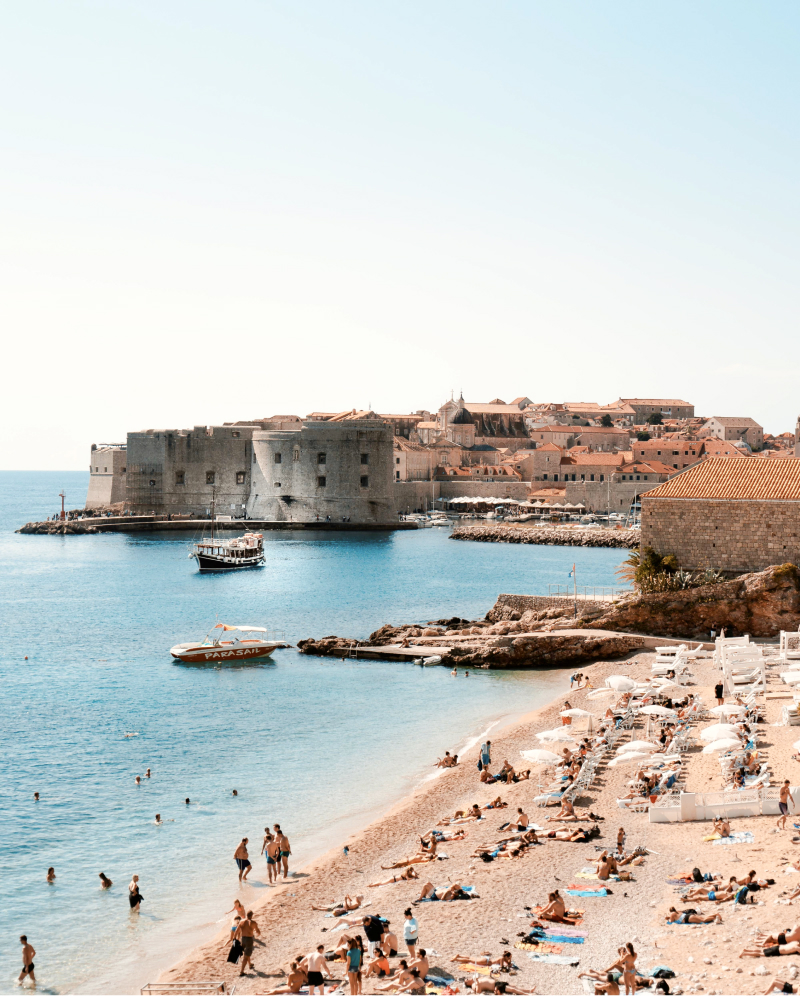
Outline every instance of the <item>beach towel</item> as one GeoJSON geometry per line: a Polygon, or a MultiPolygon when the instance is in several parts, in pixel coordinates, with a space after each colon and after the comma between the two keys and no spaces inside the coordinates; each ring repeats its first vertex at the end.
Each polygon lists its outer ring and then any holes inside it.
{"type": "Polygon", "coordinates": [[[466,972],[476,972],[483,975],[490,975],[492,971],[492,968],[488,966],[478,966],[471,963],[461,963],[458,967],[466,972]]]}
{"type": "Polygon", "coordinates": [[[749,831],[741,831],[735,833],[728,837],[722,837],[713,841],[713,845],[749,844],[755,842],[755,838],[753,833],[749,831]]]}
{"type": "Polygon", "coordinates": [[[544,922],[540,925],[534,925],[532,929],[538,934],[541,933],[549,937],[555,937],[555,935],[562,937],[579,938],[584,939],[588,938],[588,932],[577,927],[564,924],[560,924],[544,922]]]}
{"type": "Polygon", "coordinates": [[[514,948],[527,951],[535,951],[542,954],[548,953],[559,954],[562,952],[562,946],[548,941],[543,941],[536,943],[525,941],[519,941],[514,944],[514,948]]]}
{"type": "MultiPolygon", "coordinates": [[[[598,880],[598,873],[596,872],[581,871],[581,872],[576,873],[575,877],[577,878],[598,880]]],[[[620,879],[619,875],[614,875],[610,875],[608,880],[618,881],[619,883],[620,879]]]]}
{"type": "Polygon", "coordinates": [[[579,959],[575,957],[567,955],[551,954],[537,954],[528,952],[527,957],[534,961],[573,966],[579,965],[579,959]]]}
{"type": "Polygon", "coordinates": [[[540,938],[549,942],[582,944],[586,941],[586,936],[571,935],[556,933],[545,933],[535,929],[534,934],[536,938],[540,938]]]}
{"type": "MultiPolygon", "coordinates": [[[[584,917],[585,910],[568,910],[565,914],[565,920],[570,921],[579,922],[584,917]]],[[[542,921],[545,923],[552,923],[555,929],[560,929],[565,926],[573,926],[574,924],[554,922],[555,921],[542,921]]],[[[544,907],[540,906],[532,907],[530,915],[532,919],[536,919],[537,914],[541,912],[544,907]]]]}
{"type": "Polygon", "coordinates": [[[606,889],[592,890],[582,890],[578,888],[568,888],[564,890],[566,895],[582,897],[606,897],[608,894],[606,889]]]}

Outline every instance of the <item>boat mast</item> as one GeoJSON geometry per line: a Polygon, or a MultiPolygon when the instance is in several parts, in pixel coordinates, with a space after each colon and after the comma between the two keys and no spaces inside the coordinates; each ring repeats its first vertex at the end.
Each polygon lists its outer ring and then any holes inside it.
{"type": "Polygon", "coordinates": [[[215,489],[212,489],[211,510],[211,540],[213,543],[214,537],[214,530],[215,508],[215,489]]]}

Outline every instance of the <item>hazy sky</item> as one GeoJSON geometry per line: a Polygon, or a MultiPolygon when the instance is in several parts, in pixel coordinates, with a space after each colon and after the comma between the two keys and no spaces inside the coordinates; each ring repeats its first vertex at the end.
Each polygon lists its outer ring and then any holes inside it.
{"type": "Polygon", "coordinates": [[[84,468],[92,442],[123,441],[127,431],[368,406],[391,413],[438,407],[454,388],[473,401],[526,394],[539,401],[613,400],[620,396],[685,397],[703,414],[754,416],[771,432],[793,429],[798,411],[798,104],[800,9],[796,3],[511,2],[321,2],[8,0],[0,9],[0,319],[3,331],[1,468],[84,468]]]}

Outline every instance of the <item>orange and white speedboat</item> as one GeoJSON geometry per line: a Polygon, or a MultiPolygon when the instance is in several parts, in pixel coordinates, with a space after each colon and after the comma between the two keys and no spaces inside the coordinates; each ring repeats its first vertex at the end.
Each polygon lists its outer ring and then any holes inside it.
{"type": "Polygon", "coordinates": [[[172,647],[170,652],[174,659],[189,663],[222,662],[233,662],[270,657],[274,650],[287,645],[281,640],[268,639],[268,630],[263,627],[244,625],[235,626],[217,623],[202,642],[181,643],[172,647]]]}

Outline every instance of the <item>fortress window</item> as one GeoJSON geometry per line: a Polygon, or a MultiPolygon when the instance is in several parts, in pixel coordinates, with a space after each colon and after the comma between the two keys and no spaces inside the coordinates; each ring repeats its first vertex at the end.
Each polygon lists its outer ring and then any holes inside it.
{"type": "Polygon", "coordinates": [[[396,464],[400,464],[400,457],[396,458],[396,464]]]}
{"type": "Polygon", "coordinates": [[[604,476],[602,473],[600,476],[600,481],[603,482],[604,480],[604,476]]]}
{"type": "Polygon", "coordinates": [[[96,466],[95,469],[95,473],[99,473],[99,467],[96,466]]]}
{"type": "Polygon", "coordinates": [[[215,481],[215,471],[206,471],[206,483],[214,485],[215,481]]]}
{"type": "Polygon", "coordinates": [[[282,454],[280,453],[275,453],[274,456],[274,463],[277,464],[281,464],[282,462],[282,454]]]}
{"type": "Polygon", "coordinates": [[[294,447],[293,452],[293,462],[299,462],[300,458],[300,451],[299,447],[294,447]]]}
{"type": "Polygon", "coordinates": [[[326,485],[326,477],[324,476],[318,476],[317,479],[317,486],[320,487],[325,487],[326,485]]]}
{"type": "Polygon", "coordinates": [[[240,436],[240,431],[234,430],[231,434],[233,438],[239,438],[240,436]]]}
{"type": "Polygon", "coordinates": [[[281,487],[281,482],[274,482],[274,487],[279,488],[281,487]]]}
{"type": "Polygon", "coordinates": [[[107,467],[104,467],[104,473],[108,473],[107,467]]]}
{"type": "Polygon", "coordinates": [[[400,480],[400,470],[396,471],[396,480],[400,480]]]}
{"type": "Polygon", "coordinates": [[[369,488],[369,480],[368,476],[361,476],[360,481],[360,486],[363,488],[369,488]]]}
{"type": "Polygon", "coordinates": [[[361,453],[360,457],[360,461],[362,465],[368,465],[369,461],[369,454],[367,453],[361,453]]]}
{"type": "Polygon", "coordinates": [[[320,452],[317,456],[317,461],[319,465],[326,465],[326,452],[320,452]]]}
{"type": "Polygon", "coordinates": [[[121,469],[121,473],[126,473],[126,466],[123,466],[121,469]]]}
{"type": "Polygon", "coordinates": [[[149,481],[149,485],[150,487],[154,487],[156,483],[157,482],[153,479],[150,479],[149,481]]]}
{"type": "Polygon", "coordinates": [[[237,485],[241,485],[245,484],[246,476],[246,472],[242,471],[238,471],[240,472],[236,472],[236,481],[237,485]]]}
{"type": "Polygon", "coordinates": [[[175,485],[185,485],[185,471],[176,471],[175,476],[175,485]]]}

